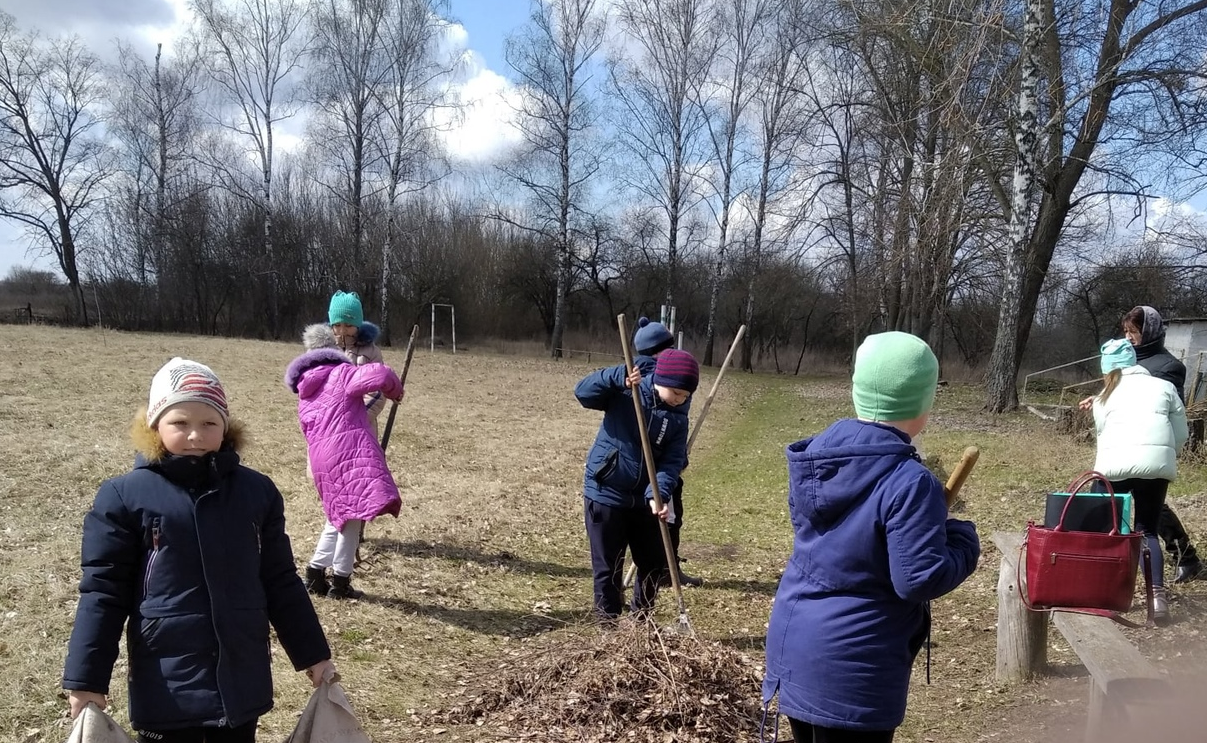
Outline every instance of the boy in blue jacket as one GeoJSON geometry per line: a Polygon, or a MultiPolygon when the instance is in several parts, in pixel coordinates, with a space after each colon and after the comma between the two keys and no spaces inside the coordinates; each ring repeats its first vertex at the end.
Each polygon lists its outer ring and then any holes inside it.
{"type": "Polygon", "coordinates": [[[274,706],[269,645],[270,624],[297,671],[305,670],[314,687],[335,675],[329,646],[310,599],[298,575],[285,525],[283,497],[269,478],[239,463],[242,426],[229,418],[225,392],[213,370],[199,363],[175,357],[154,374],[147,409],[136,416],[131,433],[139,452],[133,472],[103,482],[83,525],[81,591],[63,676],[73,719],[91,702],[104,710],[124,623],[127,639],[129,717],[141,743],[252,743],[258,718],[274,706]]]}
{"type": "Polygon", "coordinates": [[[698,364],[689,352],[669,348],[658,355],[652,376],[643,376],[641,366],[636,365],[631,375],[620,365],[597,371],[581,380],[574,391],[581,405],[605,413],[593,446],[587,457],[584,482],[584,509],[594,577],[594,610],[605,621],[615,620],[622,613],[624,556],[627,548],[638,570],[630,608],[635,613],[646,613],[652,608],[661,574],[668,569],[657,518],[667,519],[669,507],[665,501],[661,512],[655,512],[636,416],[630,395],[639,393],[653,454],[660,494],[672,494],[685,462],[688,428],[686,403],[699,384],[698,364]]]}
{"type": "MultiPolygon", "coordinates": [[[[632,344],[637,354],[633,364],[645,374],[652,374],[659,354],[674,347],[674,339],[672,333],[661,323],[652,321],[642,316],[638,321],[632,344]]],[[[680,476],[673,491],[668,495],[663,491],[664,497],[671,502],[671,511],[672,517],[668,519],[669,532],[677,562],[681,560],[679,553],[680,536],[683,522],[683,498],[684,482],[680,476]]],[[[703,579],[686,574],[679,565],[679,580],[682,585],[691,586],[699,586],[703,584],[703,579]]],[[[669,572],[662,577],[660,585],[666,587],[671,585],[669,572]]],[[[681,406],[684,416],[689,413],[690,399],[681,406]]],[[[684,470],[688,466],[685,460],[684,470]]]]}
{"type": "Polygon", "coordinates": [[[766,673],[763,688],[764,706],[778,693],[779,710],[789,718],[795,741],[818,743],[889,743],[904,718],[911,668],[930,631],[929,601],[952,591],[974,571],[981,550],[973,523],[948,518],[943,484],[923,466],[911,441],[926,426],[938,379],[938,362],[926,343],[909,333],[889,332],[868,336],[857,350],[852,381],[852,395],[857,418],[840,420],[815,437],[787,447],[789,483],[788,505],[795,534],[793,550],[776,593],[766,639],[766,673]]]}

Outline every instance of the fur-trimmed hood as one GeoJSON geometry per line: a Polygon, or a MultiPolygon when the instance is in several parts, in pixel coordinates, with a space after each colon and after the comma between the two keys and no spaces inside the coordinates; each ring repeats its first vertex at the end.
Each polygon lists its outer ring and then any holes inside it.
{"type": "Polygon", "coordinates": [[[285,385],[297,395],[300,381],[303,374],[314,367],[322,365],[349,364],[351,363],[345,355],[333,348],[317,348],[306,352],[294,359],[288,366],[284,378],[285,385]]]}
{"type": "MultiPolygon", "coordinates": [[[[148,425],[146,415],[146,407],[137,412],[131,424],[130,435],[136,450],[148,463],[156,463],[164,460],[168,453],[156,429],[148,425]]],[[[227,426],[222,445],[223,450],[229,449],[239,453],[246,444],[247,440],[246,429],[240,421],[232,418],[227,420],[227,426]]]]}
{"type": "Polygon", "coordinates": [[[308,350],[314,350],[324,348],[337,349],[338,347],[335,337],[330,325],[323,323],[317,323],[306,326],[302,334],[303,346],[308,350]]]}
{"type": "MultiPolygon", "coordinates": [[[[302,334],[303,345],[309,350],[324,348],[331,348],[338,349],[338,344],[330,325],[325,323],[315,323],[305,327],[302,334]]],[[[375,343],[380,336],[380,328],[374,324],[366,321],[359,328],[354,342],[359,346],[367,346],[375,343]]]]}
{"type": "Polygon", "coordinates": [[[370,345],[376,343],[380,335],[380,328],[373,323],[366,321],[361,324],[356,337],[356,343],[359,345],[370,345]]]}

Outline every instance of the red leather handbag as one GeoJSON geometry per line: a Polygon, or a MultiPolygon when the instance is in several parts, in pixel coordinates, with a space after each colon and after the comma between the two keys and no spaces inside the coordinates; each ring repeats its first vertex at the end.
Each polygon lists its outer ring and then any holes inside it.
{"type": "Polygon", "coordinates": [[[1066,529],[1064,522],[1073,498],[1068,499],[1056,526],[1052,528],[1037,525],[1032,521],[1028,523],[1023,548],[1026,558],[1026,603],[1030,609],[1048,609],[1103,610],[1125,613],[1131,608],[1144,535],[1139,533],[1119,534],[1119,508],[1109,481],[1101,473],[1091,472],[1086,477],[1104,482],[1112,504],[1113,526],[1109,533],[1074,531],[1066,529]]]}

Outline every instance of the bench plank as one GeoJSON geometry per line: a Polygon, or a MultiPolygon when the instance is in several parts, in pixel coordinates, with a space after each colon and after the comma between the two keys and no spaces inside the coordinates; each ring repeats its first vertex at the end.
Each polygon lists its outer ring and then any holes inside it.
{"type": "Polygon", "coordinates": [[[1120,694],[1129,701],[1148,699],[1169,692],[1167,679],[1109,619],[1099,616],[1057,611],[1053,615],[1053,621],[1092,676],[1112,701],[1120,694]]]}

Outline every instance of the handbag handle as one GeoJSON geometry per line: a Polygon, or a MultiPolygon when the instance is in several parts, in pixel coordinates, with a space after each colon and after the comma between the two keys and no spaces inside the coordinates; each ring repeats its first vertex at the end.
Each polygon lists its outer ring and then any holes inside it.
{"type": "Polygon", "coordinates": [[[1059,531],[1065,531],[1063,524],[1065,516],[1075,497],[1080,490],[1088,484],[1096,480],[1102,482],[1111,501],[1110,506],[1113,525],[1109,535],[1119,535],[1119,512],[1112,483],[1100,472],[1090,470],[1077,477],[1069,487],[1070,496],[1067,500],[1062,510],[1060,519],[1054,530],[1059,531]]]}

